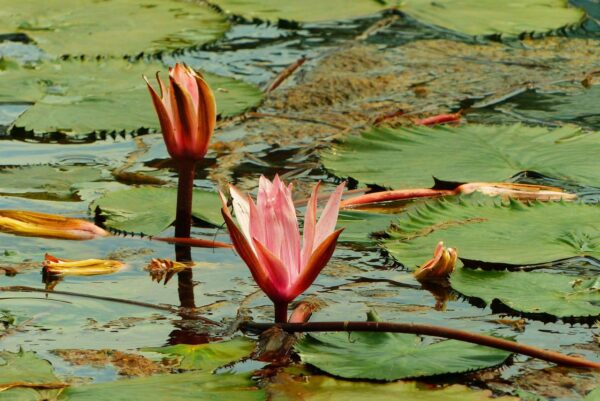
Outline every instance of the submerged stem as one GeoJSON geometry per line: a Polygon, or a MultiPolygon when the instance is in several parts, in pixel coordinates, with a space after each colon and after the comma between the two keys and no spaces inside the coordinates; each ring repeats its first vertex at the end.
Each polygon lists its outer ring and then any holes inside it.
{"type": "MultiPolygon", "coordinates": [[[[277,323],[279,327],[285,331],[292,332],[385,332],[408,333],[441,337],[451,339],[478,344],[525,355],[565,366],[600,369],[600,363],[577,357],[573,357],[556,352],[534,347],[503,339],[440,326],[406,323],[372,322],[357,322],[347,321],[345,322],[323,322],[301,323],[277,323]]],[[[245,322],[239,327],[243,330],[262,331],[274,326],[273,324],[265,323],[245,322]]]]}

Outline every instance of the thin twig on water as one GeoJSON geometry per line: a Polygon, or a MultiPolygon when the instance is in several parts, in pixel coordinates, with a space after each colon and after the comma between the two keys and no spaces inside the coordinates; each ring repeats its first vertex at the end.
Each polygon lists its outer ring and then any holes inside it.
{"type": "MultiPolygon", "coordinates": [[[[111,297],[102,296],[63,291],[51,290],[53,291],[38,288],[23,286],[6,286],[4,287],[0,287],[0,291],[5,292],[34,292],[59,295],[68,296],[72,296],[93,299],[124,304],[154,309],[175,313],[179,312],[179,308],[166,305],[159,305],[138,301],[129,300],[111,297]]],[[[195,319],[207,324],[221,326],[220,323],[201,316],[195,316],[195,319]]]]}

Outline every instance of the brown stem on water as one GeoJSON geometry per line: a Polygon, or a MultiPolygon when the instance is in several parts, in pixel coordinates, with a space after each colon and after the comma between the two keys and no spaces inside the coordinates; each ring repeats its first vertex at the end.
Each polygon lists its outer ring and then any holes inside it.
{"type": "Polygon", "coordinates": [[[276,78],[273,81],[265,90],[266,93],[270,93],[276,89],[290,76],[301,66],[306,62],[307,58],[303,56],[280,72],[276,78]]]}
{"type": "MultiPolygon", "coordinates": [[[[276,324],[283,330],[289,332],[382,332],[408,333],[440,337],[478,344],[525,355],[561,365],[574,367],[600,369],[600,363],[591,361],[584,358],[572,357],[556,352],[542,349],[499,338],[469,332],[440,326],[406,323],[372,322],[347,322],[321,322],[299,323],[282,323],[276,324]]],[[[241,330],[262,331],[271,328],[273,324],[265,323],[245,322],[240,325],[241,330]]]]}
{"type": "Polygon", "coordinates": [[[275,323],[287,323],[288,309],[288,303],[286,302],[282,302],[278,303],[274,303],[275,313],[275,323]]]}

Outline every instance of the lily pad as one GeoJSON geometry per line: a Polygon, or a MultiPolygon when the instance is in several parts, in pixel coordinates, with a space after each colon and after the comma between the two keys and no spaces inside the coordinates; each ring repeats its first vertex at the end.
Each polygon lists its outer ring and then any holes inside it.
{"type": "MultiPolygon", "coordinates": [[[[343,333],[308,334],[294,347],[303,361],[333,375],[350,379],[394,380],[466,372],[501,365],[512,353],[478,345],[454,340],[447,340],[425,345],[419,336],[411,334],[371,332],[355,332],[350,334],[343,333]]],[[[378,321],[377,315],[370,311],[368,321],[378,321]]]]}
{"type": "Polygon", "coordinates": [[[0,195],[20,196],[30,198],[52,200],[78,200],[75,184],[86,182],[100,181],[103,177],[102,171],[96,167],[84,166],[64,166],[32,165],[31,166],[5,167],[0,169],[0,195]]]}
{"type": "Polygon", "coordinates": [[[598,387],[590,392],[584,399],[583,401],[600,401],[600,387],[598,387]]]}
{"type": "Polygon", "coordinates": [[[431,254],[439,241],[444,241],[445,245],[457,249],[459,258],[477,262],[505,264],[520,266],[547,262],[579,256],[600,257],[600,205],[588,205],[580,203],[550,202],[532,202],[527,204],[513,200],[506,201],[475,194],[454,199],[441,199],[411,208],[397,220],[395,225],[388,232],[390,238],[383,241],[383,245],[390,254],[409,268],[415,268],[431,258],[431,254]]]}
{"type": "Polygon", "coordinates": [[[518,117],[526,121],[553,121],[567,123],[577,123],[595,129],[600,129],[600,111],[593,107],[594,104],[600,101],[600,85],[596,85],[589,88],[567,93],[546,93],[542,92],[528,91],[511,98],[505,102],[501,103],[500,108],[509,110],[512,116],[518,117]]]}
{"type": "Polygon", "coordinates": [[[46,399],[54,399],[60,391],[55,389],[35,389],[36,385],[60,384],[61,381],[54,375],[52,367],[48,361],[40,359],[34,352],[30,352],[22,351],[15,353],[4,351],[0,351],[0,399],[4,401],[36,401],[46,399]],[[25,384],[30,387],[21,386],[11,387],[17,383],[25,384]]]}
{"type": "Polygon", "coordinates": [[[257,389],[248,374],[221,374],[217,375],[201,372],[192,372],[188,373],[161,375],[94,384],[68,388],[61,394],[60,401],[91,401],[108,400],[121,401],[150,399],[156,401],[187,401],[191,400],[206,401],[236,400],[245,401],[263,401],[265,397],[264,391],[257,389]]]}
{"type": "Polygon", "coordinates": [[[404,188],[427,188],[433,184],[432,175],[444,181],[465,182],[496,182],[505,180],[522,171],[535,171],[546,176],[587,185],[600,186],[600,158],[595,156],[600,153],[600,133],[584,133],[577,127],[568,126],[552,130],[541,127],[529,127],[521,125],[484,125],[470,124],[456,127],[404,127],[396,129],[378,128],[351,138],[321,155],[326,168],[338,176],[352,177],[365,184],[376,184],[397,189],[404,188]]]}
{"type": "MultiPolygon", "coordinates": [[[[166,71],[165,66],[157,62],[142,62],[130,63],[124,60],[75,60],[48,62],[31,68],[12,64],[0,71],[0,102],[14,103],[27,102],[34,104],[14,121],[12,129],[17,128],[37,134],[55,132],[74,136],[99,132],[135,132],[142,129],[159,129],[158,119],[155,113],[142,75],[153,76],[158,71],[166,71]]],[[[214,90],[220,115],[226,117],[238,114],[258,104],[262,98],[262,93],[257,87],[232,79],[205,73],[206,79],[214,90]]]]}
{"type": "Polygon", "coordinates": [[[546,314],[561,318],[581,318],[594,317],[600,315],[600,282],[599,278],[585,279],[578,279],[574,277],[549,273],[523,272],[486,271],[460,268],[451,275],[451,282],[452,288],[464,295],[481,299],[487,304],[498,301],[513,310],[529,314],[546,314]]]}
{"type": "Polygon", "coordinates": [[[236,337],[230,340],[214,343],[194,345],[181,344],[157,348],[147,348],[143,351],[149,351],[172,355],[180,357],[178,368],[186,370],[202,370],[211,371],[219,367],[239,360],[244,357],[248,356],[255,348],[255,342],[245,337],[236,337]]]}
{"type": "Polygon", "coordinates": [[[394,0],[390,2],[374,0],[330,0],[326,2],[315,0],[309,0],[300,2],[296,1],[264,0],[216,0],[215,3],[227,13],[241,15],[247,18],[255,18],[274,21],[281,19],[302,22],[314,22],[355,18],[375,13],[396,3],[394,0]]]}
{"type": "MultiPolygon", "coordinates": [[[[99,216],[105,220],[104,225],[109,228],[121,231],[151,235],[156,235],[163,231],[174,222],[176,214],[177,188],[147,187],[142,187],[108,193],[93,202],[90,207],[99,216]]],[[[218,195],[214,192],[196,189],[193,196],[192,215],[208,224],[217,226],[224,223],[220,212],[221,202],[218,195]]]]}
{"type": "Polygon", "coordinates": [[[474,390],[462,385],[455,385],[439,387],[413,382],[373,383],[357,381],[346,381],[318,375],[304,376],[296,378],[285,374],[279,374],[267,388],[271,401],[342,401],[355,400],[388,401],[408,400],[413,401],[484,401],[488,400],[503,401],[519,401],[518,397],[493,397],[491,391],[487,390],[482,391],[474,390]]]}
{"type": "Polygon", "coordinates": [[[102,1],[88,0],[54,0],[50,2],[42,2],[35,0],[14,1],[10,0],[0,0],[0,32],[7,34],[15,33],[26,34],[44,51],[54,56],[70,55],[113,56],[136,55],[142,53],[156,53],[181,49],[194,46],[211,41],[221,36],[229,28],[226,20],[213,9],[200,3],[176,0],[106,0],[102,1]]]}
{"type": "Polygon", "coordinates": [[[492,0],[409,0],[403,2],[400,9],[421,22],[470,35],[487,35],[498,34],[516,36],[522,33],[529,33],[536,32],[541,33],[582,22],[585,14],[582,10],[569,6],[568,0],[524,0],[507,2],[492,0]]]}
{"type": "Polygon", "coordinates": [[[339,240],[339,242],[351,243],[366,246],[373,245],[377,240],[372,237],[373,233],[384,233],[392,221],[396,219],[396,215],[390,214],[356,211],[347,211],[340,211],[337,224],[339,228],[344,228],[339,240]]]}

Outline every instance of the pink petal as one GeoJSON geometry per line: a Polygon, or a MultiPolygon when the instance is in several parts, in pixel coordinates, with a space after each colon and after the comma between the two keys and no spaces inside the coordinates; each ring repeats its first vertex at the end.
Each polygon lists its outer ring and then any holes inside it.
{"type": "Polygon", "coordinates": [[[250,231],[250,209],[249,200],[247,200],[245,195],[238,190],[234,185],[229,185],[230,193],[232,197],[233,201],[232,203],[235,214],[236,219],[241,229],[241,230],[248,241],[251,244],[252,238],[250,231]]]}
{"type": "Polygon", "coordinates": [[[177,63],[174,68],[170,70],[170,74],[181,86],[187,90],[191,97],[194,106],[194,110],[198,108],[199,93],[195,78],[197,75],[192,69],[187,66],[177,63]]]}
{"type": "Polygon", "coordinates": [[[322,241],[334,231],[337,221],[340,204],[343,191],[345,186],[345,182],[337,186],[334,192],[330,197],[322,213],[316,226],[316,233],[313,248],[320,245],[322,241]]]}
{"type": "Polygon", "coordinates": [[[315,280],[320,272],[326,265],[332,256],[336,246],[337,240],[343,229],[340,229],[327,236],[315,250],[311,256],[306,266],[304,266],[300,275],[293,284],[290,290],[290,295],[293,295],[292,299],[304,292],[315,280]]]}
{"type": "Polygon", "coordinates": [[[265,244],[267,243],[266,226],[263,214],[261,210],[257,208],[250,197],[248,197],[249,210],[250,218],[250,229],[249,229],[251,237],[249,238],[255,238],[265,244]]]}
{"type": "Polygon", "coordinates": [[[279,258],[290,271],[293,277],[297,276],[300,271],[301,247],[300,234],[295,210],[290,189],[285,186],[277,175],[272,183],[262,175],[259,181],[259,187],[256,211],[251,209],[251,229],[252,236],[258,238],[275,255],[279,258]],[[252,215],[261,216],[255,220],[252,215]]]}
{"type": "Polygon", "coordinates": [[[188,156],[193,159],[198,160],[205,156],[204,145],[199,141],[198,134],[198,117],[189,92],[171,77],[170,79],[172,92],[171,99],[176,129],[179,134],[188,156]],[[175,112],[175,104],[177,108],[177,112],[175,112]]]}
{"type": "Polygon", "coordinates": [[[259,260],[268,273],[272,284],[277,292],[276,294],[270,293],[266,294],[275,302],[283,301],[287,302],[291,300],[286,298],[287,291],[290,285],[290,276],[287,268],[280,259],[266,248],[260,241],[253,239],[253,244],[259,260]]]}
{"type": "MultiPolygon", "coordinates": [[[[174,128],[170,119],[169,112],[165,106],[165,105],[154,89],[150,84],[144,75],[144,80],[146,81],[154,107],[158,116],[164,140],[168,150],[172,157],[176,157],[178,152],[177,143],[175,136],[174,128]]],[[[159,80],[161,87],[162,89],[162,82],[159,80]]]]}
{"type": "Polygon", "coordinates": [[[206,143],[206,147],[207,147],[216,125],[217,108],[214,94],[204,79],[196,74],[195,80],[198,93],[197,112],[199,123],[198,129],[199,129],[200,140],[206,143]]]}
{"type": "Polygon", "coordinates": [[[268,294],[273,294],[277,293],[277,289],[273,285],[268,271],[262,266],[248,241],[234,222],[230,213],[225,205],[221,210],[231,239],[235,249],[248,267],[255,281],[264,292],[268,294]]]}
{"type": "Polygon", "coordinates": [[[317,204],[317,196],[320,185],[320,181],[314,187],[309,201],[306,208],[303,233],[303,245],[301,259],[301,266],[305,266],[307,263],[312,253],[314,243],[316,222],[317,204]]]}
{"type": "Polygon", "coordinates": [[[275,210],[277,219],[280,223],[283,230],[284,239],[280,253],[280,257],[294,278],[301,273],[301,240],[297,217],[291,191],[291,185],[287,188],[277,175],[274,180],[273,184],[276,190],[276,205],[275,210]]]}

